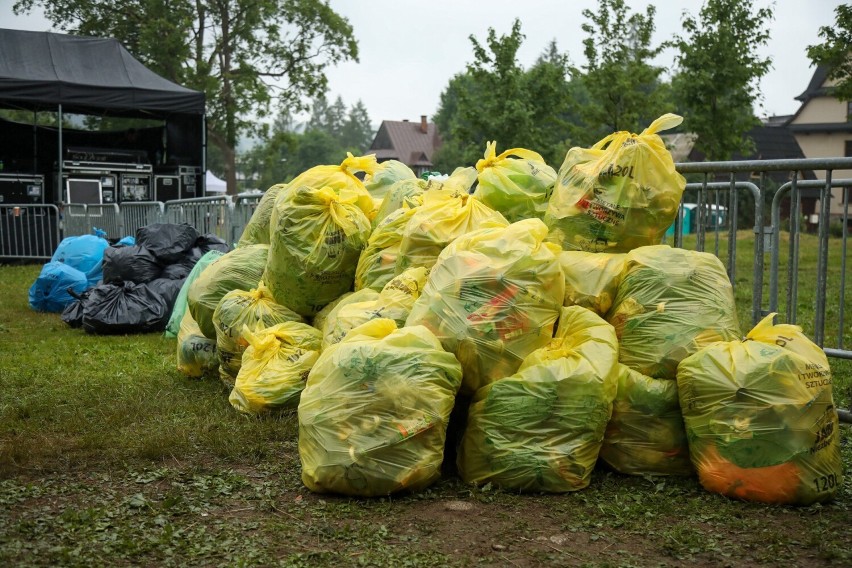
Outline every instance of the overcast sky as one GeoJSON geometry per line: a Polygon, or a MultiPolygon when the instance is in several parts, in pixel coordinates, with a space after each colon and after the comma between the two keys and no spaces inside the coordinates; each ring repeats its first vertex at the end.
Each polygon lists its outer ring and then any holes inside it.
{"type": "MultiPolygon", "coordinates": [[[[519,17],[525,38],[519,53],[520,64],[530,66],[553,38],[561,52],[567,52],[573,64],[580,66],[586,62],[582,54],[582,9],[596,9],[597,2],[590,0],[330,0],[331,6],[350,21],[359,44],[359,62],[343,63],[328,72],[331,100],[340,95],[348,106],[362,99],[373,122],[377,124],[382,120],[418,119],[422,113],[432,117],[438,105],[440,95],[452,76],[462,71],[473,58],[469,35],[485,40],[489,26],[500,35],[509,33],[514,19],[519,17]]],[[[834,24],[834,8],[843,2],[835,0],[776,0],[770,38],[764,54],[772,57],[773,68],[760,84],[763,108],[757,111],[761,116],[793,114],[799,106],[794,97],[804,91],[813,72],[805,51],[807,46],[819,42],[818,27],[834,24]]],[[[632,11],[643,11],[649,3],[657,6],[655,44],[669,38],[680,30],[681,15],[685,10],[697,16],[702,0],[626,0],[632,11]]],[[[0,26],[19,29],[48,30],[50,24],[39,15],[20,17],[12,15],[13,0],[0,0],[0,26]]],[[[656,63],[668,68],[672,67],[674,52],[668,51],[656,63]]],[[[769,5],[767,0],[755,0],[758,7],[769,5]]]]}

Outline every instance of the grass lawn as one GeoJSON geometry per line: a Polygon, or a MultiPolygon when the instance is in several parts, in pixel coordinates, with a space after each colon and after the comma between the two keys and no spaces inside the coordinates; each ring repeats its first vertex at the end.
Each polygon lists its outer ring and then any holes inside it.
{"type": "MultiPolygon", "coordinates": [[[[27,307],[27,290],[41,266],[0,266],[0,565],[291,566],[541,566],[584,565],[605,566],[778,564],[808,566],[852,564],[852,481],[852,428],[841,427],[846,480],[834,503],[803,508],[768,506],[733,501],[704,491],[695,479],[627,477],[598,468],[589,489],[566,495],[522,495],[468,486],[450,474],[428,490],[415,495],[363,500],[310,494],[301,483],[295,415],[248,419],[233,411],[218,380],[189,380],[175,370],[175,342],[156,335],[92,336],[66,326],[57,315],[34,313],[27,307]]],[[[803,236],[797,321],[812,333],[816,238],[803,236]]],[[[736,300],[743,329],[751,325],[752,240],[743,232],[738,247],[736,300]]],[[[839,241],[831,242],[826,345],[836,347],[839,313],[839,241]]],[[[848,409],[852,400],[852,363],[832,359],[836,403],[848,409]]],[[[844,347],[852,347],[852,310],[846,309],[844,347]]],[[[715,249],[710,236],[707,251],[715,249]]]]}

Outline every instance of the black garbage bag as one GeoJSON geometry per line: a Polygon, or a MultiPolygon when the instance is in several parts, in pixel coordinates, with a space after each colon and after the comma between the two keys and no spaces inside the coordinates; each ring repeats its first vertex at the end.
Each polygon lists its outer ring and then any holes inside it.
{"type": "Polygon", "coordinates": [[[82,327],[87,333],[108,334],[140,333],[162,331],[167,323],[171,310],[166,301],[156,289],[147,284],[136,284],[129,281],[122,284],[104,284],[91,289],[83,308],[82,327]]]}
{"type": "Polygon", "coordinates": [[[60,318],[72,328],[78,328],[82,326],[83,314],[83,310],[86,304],[91,289],[90,289],[80,294],[69,290],[69,294],[76,298],[74,302],[66,307],[62,312],[60,318]]]}
{"type": "Polygon", "coordinates": [[[103,284],[117,284],[122,282],[145,283],[160,277],[163,269],[151,252],[144,247],[137,245],[125,247],[110,247],[104,250],[103,267],[103,284]]]}
{"type": "Polygon", "coordinates": [[[147,287],[155,293],[161,296],[168,308],[169,316],[176,302],[177,297],[184,283],[184,279],[171,279],[162,277],[147,283],[147,287]]]}
{"type": "Polygon", "coordinates": [[[200,235],[197,239],[194,246],[201,250],[201,256],[202,256],[211,250],[217,250],[223,253],[228,253],[231,249],[225,240],[211,233],[200,235]]]}
{"type": "Polygon", "coordinates": [[[160,275],[161,279],[181,280],[185,279],[189,274],[196,261],[191,262],[185,261],[170,265],[165,267],[160,275]]]}
{"type": "Polygon", "coordinates": [[[176,263],[182,260],[188,251],[194,246],[199,235],[196,229],[187,223],[180,224],[154,223],[138,229],[136,235],[136,244],[147,248],[159,262],[165,265],[176,263]]]}

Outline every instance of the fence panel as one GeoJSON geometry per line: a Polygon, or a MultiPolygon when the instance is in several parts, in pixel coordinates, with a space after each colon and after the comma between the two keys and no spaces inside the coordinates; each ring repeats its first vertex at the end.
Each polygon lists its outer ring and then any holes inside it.
{"type": "Polygon", "coordinates": [[[236,243],[240,238],[244,230],[262,197],[262,193],[258,195],[244,196],[238,196],[235,201],[231,223],[231,236],[230,243],[236,243]]]}
{"type": "MultiPolygon", "coordinates": [[[[846,256],[849,227],[848,199],[844,200],[841,240],[829,243],[830,193],[832,187],[850,187],[852,180],[832,180],[835,170],[852,170],[852,158],[827,158],[823,159],[765,160],[726,162],[702,162],[675,164],[681,174],[704,174],[704,182],[689,187],[698,192],[699,220],[713,210],[710,191],[716,191],[718,182],[709,182],[710,176],[728,175],[732,184],[736,173],[747,172],[761,181],[749,190],[755,198],[754,250],[752,308],[752,324],[768,313],[777,312],[782,294],[786,295],[786,312],[778,317],[783,321],[798,323],[799,291],[806,278],[813,283],[813,322],[803,322],[806,330],[812,338],[831,357],[852,358],[852,351],[848,350],[849,331],[845,329],[846,256]],[[817,218],[816,270],[808,273],[799,270],[801,199],[799,189],[818,188],[820,208],[817,218]],[[782,248],[781,235],[781,202],[790,195],[789,244],[782,248]],[[767,175],[772,172],[787,172],[789,181],[768,195],[767,175]],[[804,172],[824,172],[825,180],[800,180],[804,172]],[[780,289],[782,269],[787,274],[785,290],[780,289]],[[836,322],[836,334],[827,337],[824,329],[833,327],[836,322]],[[768,291],[764,285],[764,271],[768,269],[768,291]],[[771,211],[767,211],[766,198],[772,197],[771,211]],[[835,294],[839,302],[828,302],[835,294]],[[766,254],[770,255],[769,266],[765,259],[766,254]],[[768,297],[768,309],[763,308],[768,297]]],[[[699,222],[700,231],[696,236],[696,248],[703,251],[706,245],[707,223],[699,222]]],[[[736,253],[736,246],[729,237],[728,267],[734,266],[730,256],[736,253]]],[[[732,193],[729,203],[732,208],[737,203],[732,193]]],[[[719,247],[717,234],[715,248],[718,256],[719,247]]],[[[715,204],[721,203],[717,194],[715,204]]]]}
{"type": "Polygon", "coordinates": [[[155,223],[159,223],[163,221],[164,215],[164,203],[157,201],[149,202],[134,202],[122,203],[120,207],[123,223],[123,231],[128,235],[134,235],[139,228],[155,223]]]}
{"type": "Polygon", "coordinates": [[[164,214],[165,222],[172,223],[187,223],[193,226],[202,234],[211,233],[231,243],[231,219],[233,206],[229,196],[222,197],[209,197],[170,201],[164,203],[164,214]]]}
{"type": "Polygon", "coordinates": [[[62,221],[61,225],[62,233],[65,237],[72,236],[78,236],[92,233],[88,218],[87,204],[65,204],[62,209],[62,221]]]}
{"type": "Polygon", "coordinates": [[[59,211],[55,205],[33,204],[2,204],[0,208],[0,259],[50,260],[60,241],[59,222],[59,211]]]}
{"type": "Polygon", "coordinates": [[[91,204],[87,205],[87,221],[89,225],[89,229],[87,233],[91,232],[94,227],[103,230],[109,238],[122,238],[125,234],[123,226],[123,220],[120,209],[118,204],[91,204]]]}

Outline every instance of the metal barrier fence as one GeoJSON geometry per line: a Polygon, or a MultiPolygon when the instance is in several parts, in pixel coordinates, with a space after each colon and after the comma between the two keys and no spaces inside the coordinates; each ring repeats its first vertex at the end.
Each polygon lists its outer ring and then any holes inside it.
{"type": "Polygon", "coordinates": [[[164,204],[164,218],[166,223],[188,223],[204,234],[210,233],[214,234],[228,242],[232,242],[231,229],[231,221],[233,204],[229,196],[221,197],[207,197],[170,201],[164,204]]]}
{"type": "Polygon", "coordinates": [[[120,208],[121,212],[122,224],[121,232],[128,235],[134,235],[139,228],[155,223],[162,222],[163,218],[164,206],[162,202],[155,201],[153,202],[135,202],[123,203],[120,208]]]}
{"type": "Polygon", "coordinates": [[[6,257],[33,260],[50,259],[60,240],[58,208],[54,205],[28,205],[2,204],[0,208],[0,259],[6,257]]]}
{"type": "MultiPolygon", "coordinates": [[[[718,192],[730,185],[729,207],[737,207],[736,193],[745,186],[755,200],[753,260],[752,324],[768,313],[779,312],[779,299],[783,293],[786,297],[786,313],[779,313],[780,320],[804,326],[814,340],[831,357],[852,359],[852,350],[847,349],[849,331],[845,325],[847,318],[845,302],[847,245],[849,230],[848,199],[844,199],[843,211],[840,217],[841,232],[839,246],[835,246],[833,263],[829,264],[830,193],[831,187],[849,187],[852,180],[832,180],[835,170],[852,170],[852,158],[733,161],[729,162],[701,162],[676,164],[681,174],[702,174],[703,182],[689,184],[688,188],[697,190],[699,218],[695,244],[696,250],[705,250],[707,234],[706,225],[700,220],[712,212],[712,205],[720,203],[718,192]],[[817,227],[817,270],[812,274],[799,270],[801,226],[800,222],[801,198],[798,189],[818,188],[820,208],[817,227]],[[797,313],[800,306],[798,295],[801,285],[807,278],[814,282],[813,301],[814,321],[800,322],[797,313]],[[767,216],[767,174],[771,172],[786,172],[791,181],[783,184],[771,193],[771,208],[767,216]],[[788,233],[789,245],[784,249],[781,245],[782,219],[781,213],[784,197],[791,195],[788,233]],[[759,183],[736,182],[735,175],[746,172],[759,179],[759,183]],[[825,172],[824,180],[799,180],[804,172],[825,172]],[[838,296],[838,304],[828,309],[828,295],[831,290],[838,296]],[[836,336],[826,337],[825,329],[836,322],[836,336]],[[782,269],[787,273],[785,290],[780,289],[782,269]],[[727,183],[710,180],[720,175],[729,177],[727,183]],[[767,268],[769,273],[768,290],[763,276],[767,268]],[[766,254],[770,257],[767,265],[766,254]]],[[[732,284],[736,287],[738,280],[730,270],[735,264],[736,247],[731,236],[736,230],[731,228],[728,239],[728,268],[732,284]]],[[[720,257],[718,228],[716,228],[715,253],[720,257]]],[[[676,240],[680,231],[676,230],[675,246],[683,246],[676,240]]]]}

